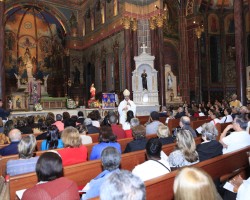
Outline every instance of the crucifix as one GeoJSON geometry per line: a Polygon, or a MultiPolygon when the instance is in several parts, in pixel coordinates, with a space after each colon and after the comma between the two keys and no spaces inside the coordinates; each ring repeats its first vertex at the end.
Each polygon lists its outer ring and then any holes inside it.
{"type": "Polygon", "coordinates": [[[140,47],[143,51],[143,53],[146,53],[146,49],[148,48],[145,44],[144,42],[143,45],[140,47]]]}

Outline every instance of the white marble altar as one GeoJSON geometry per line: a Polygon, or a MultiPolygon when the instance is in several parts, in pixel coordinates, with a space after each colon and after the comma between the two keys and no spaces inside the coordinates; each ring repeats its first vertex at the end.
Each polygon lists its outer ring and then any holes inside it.
{"type": "Polygon", "coordinates": [[[146,53],[145,49],[147,48],[144,44],[142,48],[143,50],[142,54],[134,58],[136,66],[136,68],[132,73],[132,84],[133,96],[133,100],[137,107],[136,110],[136,115],[139,116],[143,116],[148,115],[153,111],[159,111],[159,106],[160,108],[158,97],[158,84],[157,73],[158,73],[154,68],[154,61],[155,57],[150,55],[146,53]],[[146,81],[145,78],[145,74],[142,73],[146,73],[146,81]]]}

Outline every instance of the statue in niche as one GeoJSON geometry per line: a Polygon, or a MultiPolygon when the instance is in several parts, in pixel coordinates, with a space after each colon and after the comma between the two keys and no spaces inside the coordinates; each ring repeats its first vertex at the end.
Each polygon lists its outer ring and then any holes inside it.
{"type": "Polygon", "coordinates": [[[167,82],[167,88],[168,90],[172,90],[173,88],[173,81],[170,73],[168,73],[167,82]]]}
{"type": "Polygon", "coordinates": [[[72,73],[74,77],[74,84],[76,85],[80,84],[80,73],[79,69],[75,66],[75,71],[73,72],[72,73]]]}
{"type": "Polygon", "coordinates": [[[24,64],[27,65],[27,63],[31,61],[31,54],[29,48],[27,47],[25,52],[24,55],[24,64]]]}
{"type": "Polygon", "coordinates": [[[147,74],[145,69],[144,68],[142,75],[141,73],[142,83],[143,90],[147,90],[148,89],[147,84],[147,74]]]}
{"type": "Polygon", "coordinates": [[[94,83],[92,83],[90,88],[91,100],[94,100],[95,99],[96,91],[95,86],[94,88],[94,83]]]}

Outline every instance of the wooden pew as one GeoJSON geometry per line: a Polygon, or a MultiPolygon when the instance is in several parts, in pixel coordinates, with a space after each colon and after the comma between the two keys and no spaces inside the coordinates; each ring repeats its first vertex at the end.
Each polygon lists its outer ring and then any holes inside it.
{"type": "Polygon", "coordinates": [[[161,122],[164,124],[166,124],[166,118],[168,117],[160,117],[159,120],[161,122]]]}
{"type": "Polygon", "coordinates": [[[210,119],[204,119],[206,120],[201,120],[191,121],[191,127],[195,130],[199,127],[205,123],[209,122],[212,120],[210,119]]]}
{"type": "Polygon", "coordinates": [[[179,126],[180,119],[169,119],[168,124],[167,125],[169,129],[171,134],[172,134],[173,129],[179,126]]]}
{"type": "Polygon", "coordinates": [[[149,121],[149,116],[136,116],[136,118],[138,118],[140,122],[141,125],[143,125],[149,121]]]}
{"type": "MultiPolygon", "coordinates": [[[[102,171],[101,162],[100,160],[95,160],[93,161],[89,161],[82,163],[64,167],[64,176],[74,181],[79,185],[77,186],[83,186],[96,176],[102,171]]],[[[29,173],[27,174],[15,176],[10,177],[11,197],[12,200],[15,196],[15,191],[27,188],[34,186],[37,182],[36,174],[34,173],[29,173]]],[[[121,164],[120,168],[123,169],[130,170],[130,171],[137,165],[142,163],[146,160],[145,151],[146,150],[141,150],[133,152],[129,153],[123,154],[121,156],[121,164]]],[[[172,152],[175,147],[175,143],[172,144],[164,145],[163,144],[162,150],[168,155],[172,152]]],[[[201,141],[199,137],[196,141],[198,143],[201,141]]]]}
{"type": "MultiPolygon", "coordinates": [[[[238,169],[243,168],[241,167],[245,168],[249,166],[248,162],[248,158],[246,152],[250,150],[250,145],[249,147],[241,149],[241,150],[223,155],[204,161],[194,165],[195,166],[203,169],[204,170],[215,180],[219,178],[225,174],[231,173],[238,169]]],[[[175,177],[177,173],[177,170],[170,173],[154,179],[145,182],[147,200],[172,200],[174,195],[173,192],[173,185],[175,177]]]]}
{"type": "Polygon", "coordinates": [[[99,133],[95,133],[91,134],[86,134],[92,138],[92,142],[95,143],[99,142],[99,133]]]}

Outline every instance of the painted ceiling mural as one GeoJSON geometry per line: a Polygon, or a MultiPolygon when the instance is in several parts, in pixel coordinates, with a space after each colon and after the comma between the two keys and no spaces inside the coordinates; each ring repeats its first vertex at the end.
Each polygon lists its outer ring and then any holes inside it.
{"type": "Polygon", "coordinates": [[[36,78],[42,80],[44,76],[49,75],[47,74],[53,75],[53,69],[59,67],[58,65],[61,65],[61,60],[64,43],[64,31],[59,22],[52,16],[46,12],[36,7],[23,6],[25,7],[18,7],[11,10],[7,13],[7,18],[5,30],[6,35],[5,40],[6,57],[5,61],[6,77],[10,79],[14,78],[15,74],[21,77],[21,83],[27,83],[27,69],[28,64],[32,63],[32,75],[36,78]]]}

